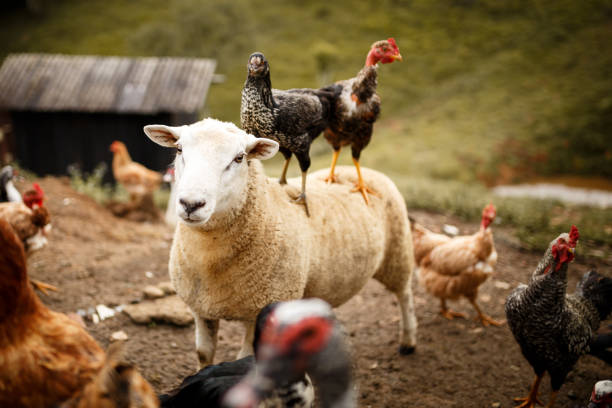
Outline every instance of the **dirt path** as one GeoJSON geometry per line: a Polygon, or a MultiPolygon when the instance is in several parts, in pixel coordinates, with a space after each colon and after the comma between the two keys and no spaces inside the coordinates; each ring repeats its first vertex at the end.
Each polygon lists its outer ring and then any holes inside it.
{"type": "MultiPolygon", "coordinates": [[[[415,284],[416,303],[419,326],[418,348],[414,355],[403,357],[397,353],[399,313],[395,298],[372,280],[359,295],[336,311],[345,326],[353,352],[360,407],[470,407],[513,406],[512,397],[525,395],[534,374],[524,360],[507,327],[484,329],[472,320],[445,321],[436,314],[438,303],[415,284]]],[[[167,265],[172,230],[160,224],[139,224],[115,218],[88,198],[75,193],[65,181],[46,177],[41,183],[49,198],[47,204],[52,214],[53,230],[49,246],[30,258],[30,276],[60,286],[61,291],[41,298],[48,306],[63,312],[73,312],[100,304],[115,306],[139,301],[142,297],[141,290],[145,285],[168,280],[167,265]]],[[[88,328],[102,345],[107,347],[111,333],[122,329],[130,336],[127,344],[129,360],[137,364],[158,392],[168,391],[196,368],[193,326],[182,328],[162,324],[136,325],[123,313],[97,324],[87,322],[88,328]]],[[[481,287],[479,302],[485,311],[498,319],[504,318],[503,305],[506,295],[520,282],[526,282],[541,254],[520,251],[507,232],[495,229],[499,260],[496,276],[481,287]]],[[[593,384],[600,379],[612,378],[612,368],[589,356],[580,360],[560,393],[558,407],[585,406],[593,384]]],[[[232,359],[237,353],[242,332],[236,323],[222,321],[216,361],[232,359]]],[[[444,223],[456,224],[464,234],[472,232],[475,227],[441,215],[412,211],[413,216],[423,224],[434,229],[444,223]]],[[[594,265],[610,276],[610,267],[579,256],[570,269],[570,288],[574,287],[578,277],[594,265]]],[[[452,305],[456,309],[474,315],[468,303],[463,301],[452,305]]],[[[546,380],[541,395],[547,401],[549,388],[546,380]]]]}

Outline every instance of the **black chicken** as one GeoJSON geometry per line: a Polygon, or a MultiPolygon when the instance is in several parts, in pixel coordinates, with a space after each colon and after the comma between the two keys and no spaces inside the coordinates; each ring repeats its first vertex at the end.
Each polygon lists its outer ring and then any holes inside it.
{"type": "Polygon", "coordinates": [[[261,342],[257,355],[256,366],[247,377],[227,394],[224,400],[225,407],[255,407],[260,400],[278,385],[288,381],[296,381],[308,373],[317,389],[317,394],[322,408],[351,408],[356,406],[352,377],[350,357],[343,340],[342,330],[336,320],[330,305],[319,299],[304,299],[280,303],[270,316],[261,336],[261,342]]]}
{"type": "Polygon", "coordinates": [[[377,67],[379,62],[385,64],[403,60],[393,37],[389,39],[375,42],[371,47],[366,59],[365,65],[359,72],[356,77],[341,81],[322,89],[341,94],[334,101],[332,120],[324,132],[324,136],[334,149],[330,173],[326,179],[329,183],[335,181],[334,169],[342,146],[350,145],[354,164],[357,170],[358,181],[353,192],[360,191],[367,205],[369,200],[367,194],[374,194],[365,184],[361,174],[359,162],[361,151],[369,144],[373,130],[373,125],[380,113],[381,100],[376,92],[377,84],[377,67]]]}
{"type": "MultiPolygon", "coordinates": [[[[255,358],[251,355],[235,361],[223,363],[206,367],[195,374],[185,378],[179,387],[169,393],[160,396],[161,408],[220,407],[222,398],[226,392],[241,381],[255,365],[255,358]]],[[[302,407],[307,408],[311,407],[314,401],[314,391],[310,380],[304,375],[291,382],[287,381],[280,383],[264,402],[264,406],[302,407]]],[[[261,310],[257,317],[253,343],[253,348],[257,354],[259,347],[262,331],[270,315],[279,303],[272,303],[261,310]]]]}
{"type": "Polygon", "coordinates": [[[604,380],[596,383],[593,389],[589,404],[587,408],[612,408],[612,381],[608,380],[604,380]]]}
{"type": "Polygon", "coordinates": [[[534,407],[536,403],[541,404],[537,397],[538,388],[544,374],[548,372],[551,378],[552,391],[547,407],[553,407],[558,391],[579,357],[587,352],[601,321],[609,314],[612,308],[612,279],[601,276],[594,271],[586,273],[578,284],[574,295],[566,295],[568,263],[573,260],[575,247],[579,236],[577,228],[573,225],[570,234],[564,233],[551,242],[545,254],[533,274],[529,285],[520,285],[507,298],[505,309],[509,326],[525,357],[534,369],[536,377],[528,397],[514,399],[521,402],[520,407],[534,407]]]}
{"type": "Polygon", "coordinates": [[[293,153],[297,157],[302,173],[302,186],[301,193],[295,201],[304,205],[309,216],[305,190],[307,170],[310,166],[310,159],[309,152],[312,141],[327,127],[331,112],[331,108],[334,98],[339,96],[332,91],[327,91],[304,88],[300,89],[280,90],[271,88],[270,69],[268,62],[262,53],[252,53],[247,62],[248,74],[242,91],[241,106],[241,128],[257,137],[264,137],[277,141],[280,145],[279,149],[285,158],[283,170],[279,181],[282,185],[286,183],[286,174],[290,159],[293,153]]]}

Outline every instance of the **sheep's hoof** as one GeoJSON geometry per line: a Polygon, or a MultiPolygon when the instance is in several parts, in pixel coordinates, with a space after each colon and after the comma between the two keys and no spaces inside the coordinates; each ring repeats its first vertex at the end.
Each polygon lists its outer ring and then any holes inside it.
{"type": "Polygon", "coordinates": [[[402,345],[399,347],[399,351],[400,355],[409,355],[414,353],[416,348],[414,347],[416,346],[410,346],[402,345]]]}

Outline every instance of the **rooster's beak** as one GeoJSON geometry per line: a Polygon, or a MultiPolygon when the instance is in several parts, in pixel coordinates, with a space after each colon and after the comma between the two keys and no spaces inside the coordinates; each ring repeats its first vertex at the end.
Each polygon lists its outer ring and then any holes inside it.
{"type": "Polygon", "coordinates": [[[403,60],[401,54],[396,54],[398,55],[393,55],[390,57],[394,60],[402,61],[403,60]]]}

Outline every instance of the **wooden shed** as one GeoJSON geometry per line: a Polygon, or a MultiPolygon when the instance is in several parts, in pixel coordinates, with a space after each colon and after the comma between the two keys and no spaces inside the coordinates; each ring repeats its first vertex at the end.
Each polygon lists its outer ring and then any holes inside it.
{"type": "Polygon", "coordinates": [[[216,62],[210,59],[184,58],[143,58],[33,54],[10,54],[0,68],[0,122],[0,129],[5,129],[1,142],[5,151],[13,155],[20,165],[39,174],[66,174],[68,166],[75,165],[87,173],[103,161],[110,165],[113,156],[108,147],[113,140],[121,140],[126,144],[133,159],[155,170],[163,171],[171,161],[171,152],[149,141],[143,133],[142,126],[154,123],[176,125],[187,124],[198,120],[214,73],[216,62]]]}

